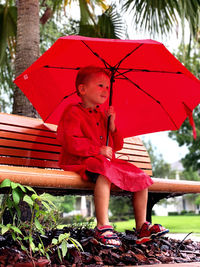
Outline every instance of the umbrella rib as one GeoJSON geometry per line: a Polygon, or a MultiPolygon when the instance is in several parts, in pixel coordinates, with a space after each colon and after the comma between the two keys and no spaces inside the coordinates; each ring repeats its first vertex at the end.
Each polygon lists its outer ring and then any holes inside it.
{"type": "Polygon", "coordinates": [[[54,110],[50,112],[48,116],[45,118],[44,122],[48,120],[48,119],[59,105],[63,102],[63,100],[77,93],[76,92],[76,91],[72,92],[71,94],[64,96],[62,100],[58,103],[54,110]]]}
{"type": "Polygon", "coordinates": [[[115,69],[119,69],[119,67],[124,60],[128,57],[134,52],[138,49],[143,45],[143,43],[141,44],[126,55],[125,54],[124,58],[121,59],[114,67],[115,69]]]}
{"type": "Polygon", "coordinates": [[[153,99],[156,103],[160,105],[162,109],[163,109],[170,119],[171,121],[178,130],[178,128],[176,124],[173,119],[164,107],[160,101],[155,98],[147,92],[144,90],[137,84],[128,78],[124,75],[123,74],[121,75],[125,77],[124,78],[134,85],[141,91],[149,97],[153,99]]]}
{"type": "Polygon", "coordinates": [[[99,54],[95,52],[83,41],[81,41],[94,55],[102,61],[107,69],[113,68],[112,67],[112,66],[101,57],[100,56],[99,54]]]}
{"type": "Polygon", "coordinates": [[[154,70],[140,69],[121,69],[120,67],[120,70],[124,70],[124,72],[120,73],[118,70],[118,75],[115,76],[115,78],[127,73],[128,73],[132,71],[133,72],[140,72],[159,73],[174,74],[182,74],[184,73],[177,71],[179,72],[165,71],[154,70]]]}
{"type": "Polygon", "coordinates": [[[74,70],[78,70],[81,68],[79,67],[74,68],[70,67],[60,67],[54,66],[46,65],[42,67],[46,68],[50,68],[61,69],[67,69],[74,70]]]}

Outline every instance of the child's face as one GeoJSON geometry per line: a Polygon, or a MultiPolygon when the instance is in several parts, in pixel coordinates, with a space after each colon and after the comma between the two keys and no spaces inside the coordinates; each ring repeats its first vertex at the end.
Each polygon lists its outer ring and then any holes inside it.
{"type": "Polygon", "coordinates": [[[99,104],[103,104],[107,99],[109,95],[110,81],[109,77],[103,73],[97,73],[95,74],[94,74],[89,78],[85,84],[83,84],[79,85],[79,91],[83,102],[87,107],[94,108],[99,104]]]}

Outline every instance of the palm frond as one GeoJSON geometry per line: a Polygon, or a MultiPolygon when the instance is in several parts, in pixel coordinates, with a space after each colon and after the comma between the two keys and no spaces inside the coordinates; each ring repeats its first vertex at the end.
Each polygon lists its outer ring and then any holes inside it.
{"type": "Polygon", "coordinates": [[[169,32],[172,28],[174,24],[177,20],[177,15],[176,10],[178,7],[178,0],[145,0],[147,1],[141,0],[128,0],[123,2],[123,10],[127,12],[132,16],[132,22],[137,30],[142,30],[147,31],[151,34],[158,33],[165,34],[169,32]]]}
{"type": "Polygon", "coordinates": [[[101,37],[105,38],[118,39],[123,39],[127,35],[126,31],[125,22],[123,21],[121,16],[117,13],[116,8],[115,6],[110,6],[102,15],[98,17],[98,23],[97,23],[101,37]]]}

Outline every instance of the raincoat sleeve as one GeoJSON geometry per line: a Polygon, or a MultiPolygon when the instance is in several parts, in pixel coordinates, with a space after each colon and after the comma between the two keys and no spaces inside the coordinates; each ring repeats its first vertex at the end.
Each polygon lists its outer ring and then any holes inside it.
{"type": "Polygon", "coordinates": [[[121,134],[117,128],[112,134],[113,142],[113,150],[116,151],[121,150],[123,147],[123,138],[121,134]]]}
{"type": "Polygon", "coordinates": [[[68,153],[78,156],[85,157],[93,156],[101,154],[100,153],[100,147],[94,144],[94,142],[88,138],[84,136],[83,132],[81,128],[81,124],[80,115],[73,111],[68,114],[66,113],[61,120],[61,121],[58,128],[57,135],[58,140],[64,149],[66,149],[68,153]]]}

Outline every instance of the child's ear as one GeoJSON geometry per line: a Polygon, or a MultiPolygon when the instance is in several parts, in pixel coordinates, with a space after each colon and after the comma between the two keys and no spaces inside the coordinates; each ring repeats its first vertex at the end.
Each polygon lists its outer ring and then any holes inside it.
{"type": "Polygon", "coordinates": [[[85,95],[85,89],[84,84],[80,84],[78,87],[78,92],[79,90],[80,95],[85,95]]]}

